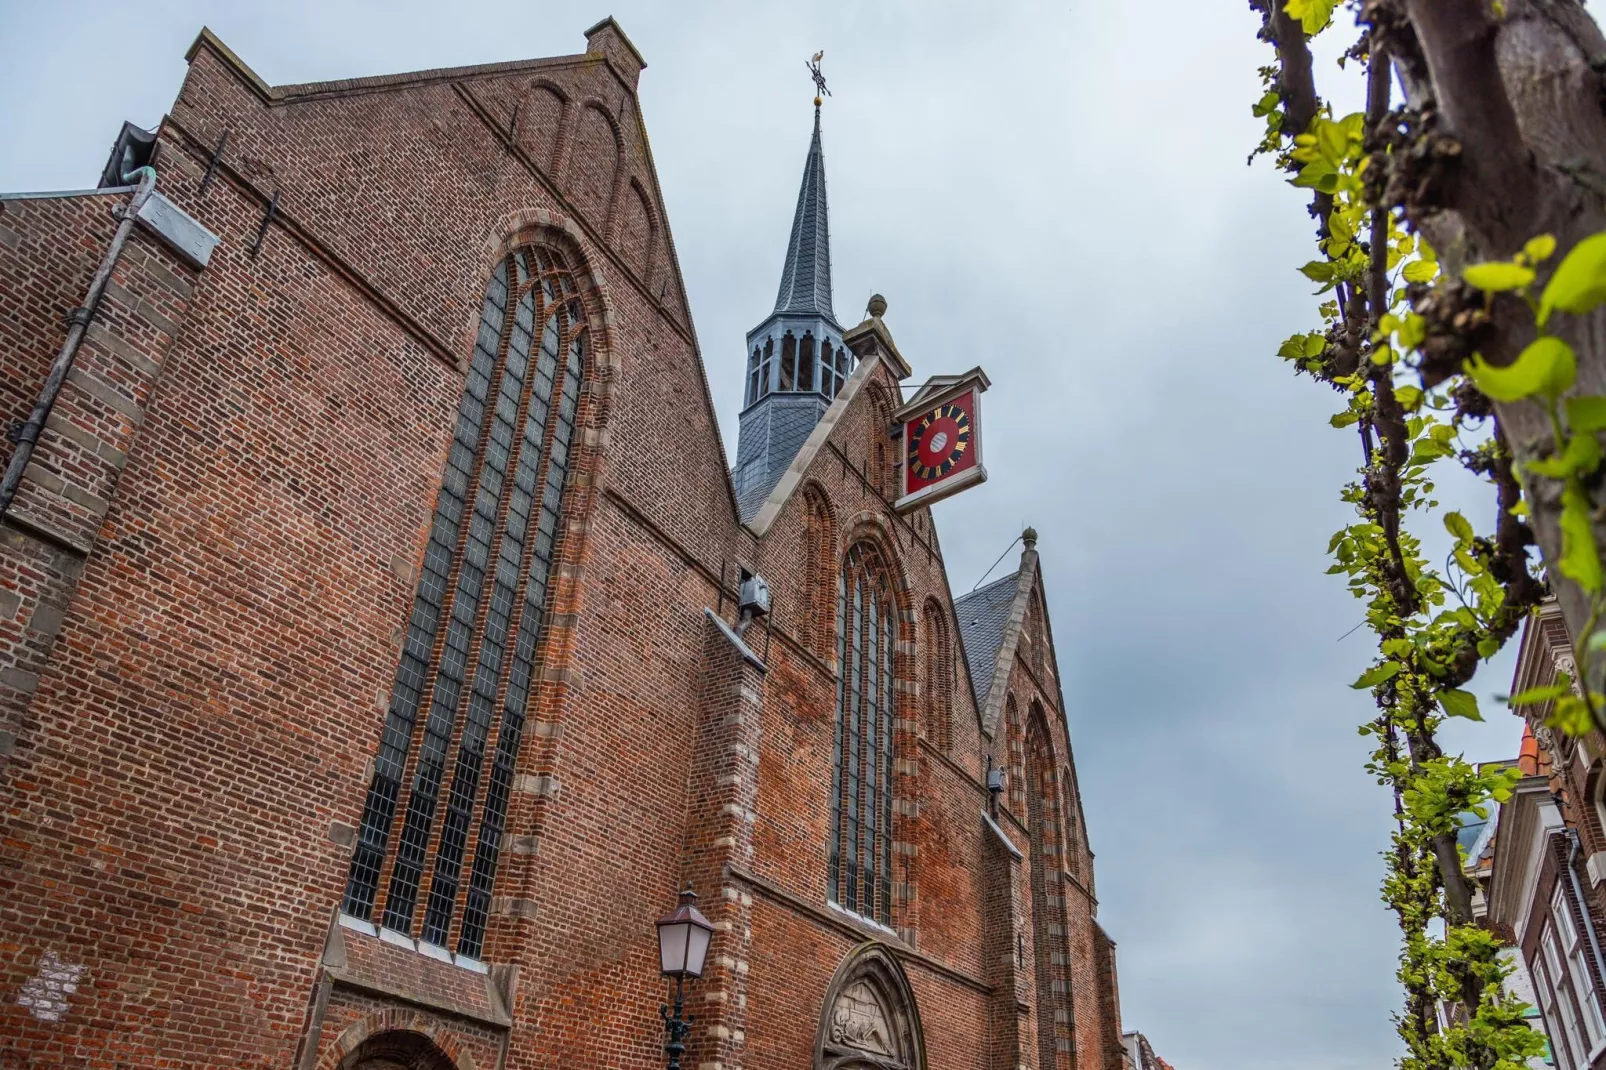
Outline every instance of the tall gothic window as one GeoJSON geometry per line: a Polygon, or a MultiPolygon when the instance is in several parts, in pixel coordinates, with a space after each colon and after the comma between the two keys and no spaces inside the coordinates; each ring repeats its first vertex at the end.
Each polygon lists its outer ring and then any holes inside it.
{"type": "Polygon", "coordinates": [[[927,739],[942,752],[949,753],[952,747],[952,708],[954,663],[944,612],[936,599],[927,600],[924,612],[923,704],[927,739]]]}
{"type": "Polygon", "coordinates": [[[555,251],[539,247],[518,251],[499,264],[487,288],[477,337],[351,867],[343,908],[347,913],[407,933],[474,958],[481,953],[520,739],[525,723],[568,469],[587,343],[585,316],[573,276],[555,251]]]}
{"type": "Polygon", "coordinates": [[[809,482],[804,488],[806,571],[800,606],[800,628],[809,651],[823,660],[829,657],[832,645],[833,595],[837,564],[836,529],[828,499],[817,483],[809,482]]]}
{"type": "Polygon", "coordinates": [[[868,543],[857,543],[847,553],[838,585],[837,637],[839,682],[835,721],[832,799],[832,836],[829,855],[829,895],[836,903],[865,917],[891,926],[892,801],[894,702],[894,661],[897,615],[888,571],[880,554],[868,543]]]}
{"type": "Polygon", "coordinates": [[[1020,710],[1013,694],[1007,694],[1006,698],[1005,711],[1006,776],[1007,804],[1012,814],[1019,818],[1024,817],[1026,797],[1024,747],[1024,733],[1020,710]]]}
{"type": "Polygon", "coordinates": [[[1060,819],[1060,791],[1054,754],[1042,706],[1033,702],[1028,725],[1024,774],[1025,813],[1018,815],[1026,821],[1030,832],[1034,962],[1038,1008],[1039,1067],[1045,1070],[1069,1070],[1073,1056],[1073,1022],[1071,1016],[1069,957],[1063,887],[1064,841],[1060,819]]]}

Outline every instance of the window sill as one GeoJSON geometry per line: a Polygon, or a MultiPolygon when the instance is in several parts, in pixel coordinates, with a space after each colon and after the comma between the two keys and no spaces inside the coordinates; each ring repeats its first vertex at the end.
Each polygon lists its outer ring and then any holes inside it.
{"type": "Polygon", "coordinates": [[[878,933],[887,935],[901,940],[899,933],[895,930],[877,921],[845,907],[833,900],[827,898],[827,906],[833,911],[853,920],[861,925],[869,928],[878,933]]]}
{"type": "Polygon", "coordinates": [[[401,932],[360,919],[342,912],[339,917],[339,924],[343,927],[374,937],[388,944],[412,951],[471,972],[483,975],[488,974],[488,966],[479,960],[464,955],[451,952],[445,948],[411,937],[401,932]]]}

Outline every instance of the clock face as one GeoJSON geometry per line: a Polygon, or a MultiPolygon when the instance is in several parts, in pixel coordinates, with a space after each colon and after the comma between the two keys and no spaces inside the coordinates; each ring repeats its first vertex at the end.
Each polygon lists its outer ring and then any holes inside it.
{"type": "Polygon", "coordinates": [[[971,398],[962,397],[940,405],[907,424],[907,489],[913,491],[943,479],[973,459],[969,454],[973,436],[972,416],[965,403],[971,398]]]}

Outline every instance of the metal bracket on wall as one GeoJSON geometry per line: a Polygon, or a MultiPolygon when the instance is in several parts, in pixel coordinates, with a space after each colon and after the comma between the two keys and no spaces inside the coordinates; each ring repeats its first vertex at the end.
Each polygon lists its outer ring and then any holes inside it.
{"type": "Polygon", "coordinates": [[[211,156],[199,188],[200,194],[205,194],[214,179],[228,141],[229,134],[226,130],[221,136],[211,156]]]}
{"type": "Polygon", "coordinates": [[[264,241],[270,225],[276,214],[279,194],[275,192],[269,203],[258,232],[249,253],[251,258],[256,258],[264,241]]]}

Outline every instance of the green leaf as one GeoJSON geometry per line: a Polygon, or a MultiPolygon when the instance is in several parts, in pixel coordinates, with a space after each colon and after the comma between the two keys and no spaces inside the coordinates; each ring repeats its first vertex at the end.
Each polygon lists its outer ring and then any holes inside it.
{"type": "Polygon", "coordinates": [[[1556,479],[1564,479],[1570,476],[1589,474],[1599,465],[1601,458],[1601,446],[1592,434],[1574,434],[1567,440],[1562,454],[1528,463],[1525,468],[1535,474],[1556,479]]]}
{"type": "Polygon", "coordinates": [[[1510,262],[1488,262],[1468,266],[1463,272],[1464,279],[1471,285],[1484,291],[1495,292],[1514,290],[1527,286],[1534,280],[1535,272],[1530,268],[1510,262]]]}
{"type": "Polygon", "coordinates": [[[1573,433],[1593,433],[1606,429],[1606,396],[1579,396],[1566,399],[1565,403],[1568,427],[1573,433]]]}
{"type": "Polygon", "coordinates": [[[1531,239],[1524,245],[1523,253],[1532,264],[1544,261],[1552,255],[1556,247],[1556,238],[1550,234],[1542,234],[1531,239]]]}
{"type": "Polygon", "coordinates": [[[1570,693],[1559,697],[1548,721],[1551,726],[1559,729],[1569,736],[1577,737],[1586,734],[1594,725],[1587,705],[1582,698],[1570,693]]]}
{"type": "Polygon", "coordinates": [[[1304,337],[1303,355],[1308,358],[1320,356],[1325,350],[1327,342],[1325,336],[1316,332],[1311,332],[1304,337]]]}
{"type": "Polygon", "coordinates": [[[1500,649],[1500,643],[1492,638],[1484,638],[1478,642],[1477,647],[1480,657],[1487,659],[1494,656],[1500,649]]]}
{"type": "Polygon", "coordinates": [[[1528,345],[1511,365],[1501,368],[1490,366],[1478,353],[1468,362],[1467,371],[1480,391],[1497,402],[1512,402],[1538,394],[1551,398],[1557,397],[1571,387],[1576,375],[1576,357],[1568,344],[1552,336],[1541,336],[1528,345]]]}
{"type": "Polygon", "coordinates": [[[1352,410],[1348,410],[1335,414],[1330,418],[1330,423],[1333,428],[1343,428],[1354,424],[1358,422],[1360,418],[1360,414],[1352,410]]]}
{"type": "Polygon", "coordinates": [[[1424,283],[1430,281],[1438,275],[1438,266],[1436,262],[1424,259],[1419,259],[1406,264],[1403,270],[1403,275],[1407,282],[1414,283],[1424,283]]]}
{"type": "Polygon", "coordinates": [[[1530,705],[1534,705],[1553,700],[1567,693],[1570,688],[1570,680],[1563,680],[1553,684],[1528,689],[1510,697],[1508,701],[1513,708],[1530,705]]]}
{"type": "Polygon", "coordinates": [[[1323,283],[1332,281],[1336,270],[1336,265],[1328,261],[1311,261],[1300,268],[1301,273],[1313,281],[1323,283]]]}
{"type": "Polygon", "coordinates": [[[1587,313],[1606,300],[1606,231],[1582,239],[1566,255],[1547,284],[1541,298],[1537,321],[1542,328],[1553,309],[1575,313],[1587,313]]]}
{"type": "MultiPolygon", "coordinates": [[[[1323,158],[1336,167],[1344,161],[1348,139],[1342,124],[1319,118],[1316,123],[1317,146],[1323,158]]],[[[1341,237],[1353,236],[1353,229],[1344,219],[1341,213],[1334,213],[1329,222],[1333,232],[1341,237]]]]}
{"type": "Polygon", "coordinates": [[[1444,524],[1448,532],[1461,541],[1470,541],[1474,536],[1474,531],[1470,523],[1458,512],[1449,512],[1444,519],[1444,524]]]}
{"type": "Polygon", "coordinates": [[[1391,679],[1402,671],[1403,666],[1397,662],[1389,661],[1375,665],[1362,674],[1350,687],[1358,690],[1371,688],[1391,679]]]}
{"type": "Polygon", "coordinates": [[[1339,0],[1289,0],[1283,9],[1291,17],[1300,21],[1305,34],[1309,36],[1317,34],[1327,26],[1339,0]]]}
{"type": "Polygon", "coordinates": [[[1466,690],[1452,689],[1440,693],[1439,698],[1440,705],[1448,716],[1465,718],[1474,721],[1482,721],[1483,719],[1479,711],[1476,696],[1466,690]]]}
{"type": "Polygon", "coordinates": [[[1599,594],[1602,584],[1602,568],[1590,520],[1590,503],[1586,492],[1576,484],[1570,483],[1562,492],[1562,510],[1560,520],[1563,542],[1562,556],[1557,565],[1562,573],[1591,595],[1599,594]]]}

